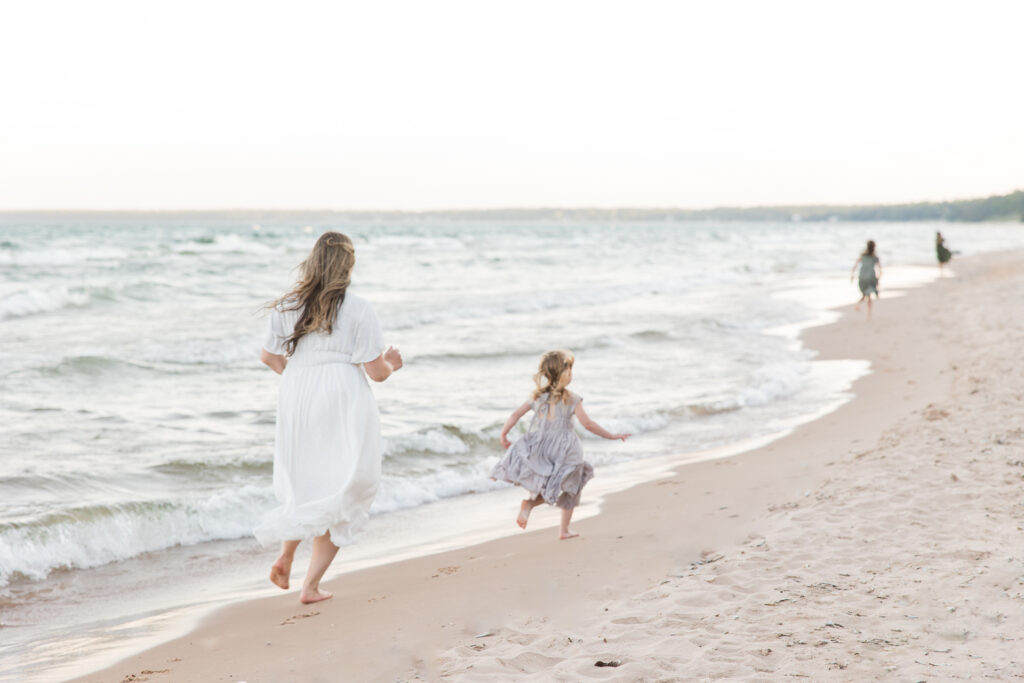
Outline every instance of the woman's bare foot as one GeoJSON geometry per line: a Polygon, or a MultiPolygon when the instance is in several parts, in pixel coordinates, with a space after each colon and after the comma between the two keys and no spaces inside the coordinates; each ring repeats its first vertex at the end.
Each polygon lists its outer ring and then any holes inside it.
{"type": "Polygon", "coordinates": [[[560,540],[564,540],[579,537],[579,533],[575,532],[571,530],[561,531],[559,537],[560,540]]]}
{"type": "Polygon", "coordinates": [[[309,591],[304,588],[300,596],[300,602],[304,604],[310,604],[326,600],[334,597],[333,593],[322,590],[318,588],[317,590],[309,591]]]}
{"type": "Polygon", "coordinates": [[[526,529],[530,513],[534,507],[530,500],[523,500],[521,503],[521,508],[516,520],[517,525],[522,529],[526,529]]]}
{"type": "Polygon", "coordinates": [[[289,588],[289,582],[291,566],[293,558],[281,555],[272,566],[269,577],[272,582],[279,587],[286,590],[289,588]]]}

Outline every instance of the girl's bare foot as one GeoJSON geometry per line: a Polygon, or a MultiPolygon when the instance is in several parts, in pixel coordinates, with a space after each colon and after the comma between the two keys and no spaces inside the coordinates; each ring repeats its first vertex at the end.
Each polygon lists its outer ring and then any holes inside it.
{"type": "Polygon", "coordinates": [[[521,503],[521,508],[516,520],[517,525],[522,529],[526,529],[530,513],[534,507],[529,500],[523,500],[521,503]]]}
{"type": "Polygon", "coordinates": [[[579,533],[575,532],[571,530],[561,531],[559,537],[560,540],[564,540],[572,538],[579,537],[579,533]]]}
{"type": "Polygon", "coordinates": [[[326,600],[334,597],[333,593],[319,589],[317,589],[310,591],[304,588],[300,596],[300,602],[304,604],[310,604],[326,600]]]}
{"type": "Polygon", "coordinates": [[[272,566],[269,577],[272,582],[282,589],[288,589],[289,585],[290,571],[293,558],[282,555],[275,562],[272,566]]]}

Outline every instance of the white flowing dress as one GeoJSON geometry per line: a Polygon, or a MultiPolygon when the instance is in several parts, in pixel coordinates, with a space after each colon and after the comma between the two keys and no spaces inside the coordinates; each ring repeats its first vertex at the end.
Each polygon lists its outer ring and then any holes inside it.
{"type": "MultiPolygon", "coordinates": [[[[376,494],[381,472],[381,445],[379,416],[376,402],[361,364],[377,359],[384,349],[379,322],[369,302],[347,292],[337,315],[331,334],[311,333],[300,339],[281,377],[277,415],[273,478],[274,493],[281,506],[269,512],[253,533],[264,547],[285,540],[303,540],[331,531],[331,541],[338,546],[352,543],[368,522],[370,506],[376,494]]],[[[285,355],[285,340],[291,335],[301,311],[272,310],[263,347],[272,354],[285,355]]]]}

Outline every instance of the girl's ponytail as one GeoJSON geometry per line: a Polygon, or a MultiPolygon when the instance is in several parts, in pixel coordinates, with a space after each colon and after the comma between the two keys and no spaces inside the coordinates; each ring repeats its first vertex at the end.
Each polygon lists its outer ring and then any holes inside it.
{"type": "Polygon", "coordinates": [[[567,386],[571,378],[571,371],[574,361],[574,355],[568,350],[556,350],[545,353],[541,359],[538,371],[534,376],[534,380],[536,387],[533,393],[533,399],[537,400],[545,393],[549,393],[549,400],[553,402],[561,401],[567,403],[569,399],[569,394],[567,386]]]}

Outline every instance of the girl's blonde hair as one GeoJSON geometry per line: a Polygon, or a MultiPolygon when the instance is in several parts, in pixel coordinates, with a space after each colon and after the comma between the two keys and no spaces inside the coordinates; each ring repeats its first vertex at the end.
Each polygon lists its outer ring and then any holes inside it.
{"type": "Polygon", "coordinates": [[[550,402],[562,401],[568,404],[569,396],[567,386],[571,378],[571,372],[574,362],[574,355],[568,350],[554,350],[544,354],[541,359],[538,371],[534,377],[536,387],[533,393],[533,400],[539,399],[543,394],[548,393],[550,402]]]}
{"type": "Polygon", "coordinates": [[[292,290],[274,302],[271,306],[283,310],[302,310],[292,333],[286,341],[286,353],[289,357],[294,353],[298,341],[308,333],[321,331],[330,335],[340,305],[343,301],[351,279],[351,272],[355,263],[354,247],[349,237],[339,232],[325,232],[317,241],[308,257],[300,266],[300,278],[292,290]]]}

